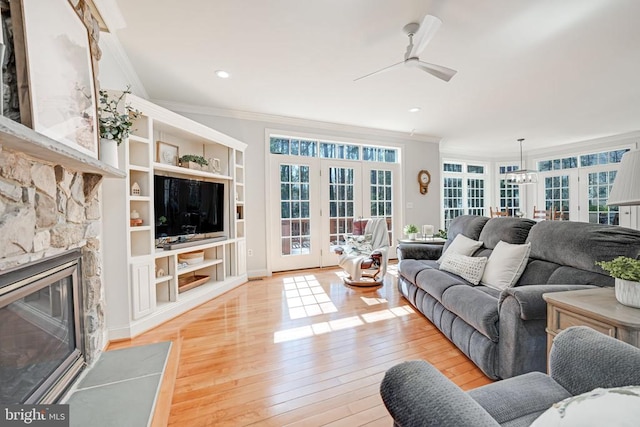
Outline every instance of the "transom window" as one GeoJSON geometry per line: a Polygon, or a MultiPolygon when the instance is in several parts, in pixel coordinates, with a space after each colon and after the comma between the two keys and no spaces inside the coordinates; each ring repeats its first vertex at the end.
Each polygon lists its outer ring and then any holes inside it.
{"type": "Polygon", "coordinates": [[[621,149],[617,150],[607,151],[596,153],[546,160],[538,161],[538,171],[543,172],[556,170],[571,169],[581,167],[585,167],[618,163],[620,162],[623,154],[630,149],[621,149]],[[578,165],[578,157],[580,161],[578,165]]]}
{"type": "Polygon", "coordinates": [[[306,157],[315,157],[332,159],[355,160],[360,160],[370,162],[395,163],[399,163],[399,149],[391,147],[384,147],[333,141],[326,141],[280,136],[271,136],[269,145],[271,154],[288,155],[306,157]]]}

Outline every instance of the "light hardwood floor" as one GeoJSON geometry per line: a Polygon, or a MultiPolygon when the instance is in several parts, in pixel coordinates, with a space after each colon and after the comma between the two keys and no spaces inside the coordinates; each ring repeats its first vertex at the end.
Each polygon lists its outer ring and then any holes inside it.
{"type": "Polygon", "coordinates": [[[392,421],[380,398],[379,385],[386,370],[403,360],[422,359],[429,361],[465,390],[492,382],[429,322],[400,296],[396,286],[395,266],[392,266],[382,288],[350,288],[342,284],[340,269],[318,269],[283,273],[261,280],[251,281],[168,322],[132,340],[112,343],[110,349],[169,340],[174,344],[153,425],[186,426],[242,426],[249,425],[272,426],[392,426],[392,421]]]}

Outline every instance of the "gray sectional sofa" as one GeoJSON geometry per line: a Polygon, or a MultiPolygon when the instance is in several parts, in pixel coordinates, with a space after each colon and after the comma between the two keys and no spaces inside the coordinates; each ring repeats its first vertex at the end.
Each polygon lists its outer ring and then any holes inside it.
{"type": "Polygon", "coordinates": [[[448,231],[448,239],[444,246],[421,244],[401,244],[398,249],[399,273],[398,287],[402,295],[437,327],[489,377],[495,379],[508,378],[532,371],[546,372],[546,304],[541,295],[548,292],[583,289],[599,286],[613,286],[615,280],[594,263],[603,260],[609,260],[621,255],[636,258],[640,256],[640,231],[613,226],[566,221],[544,221],[537,223],[531,220],[508,217],[490,218],[476,216],[460,216],[453,220],[448,231]],[[531,249],[526,267],[515,286],[501,291],[483,285],[473,286],[457,275],[440,270],[437,260],[458,234],[484,243],[472,256],[489,256],[499,241],[515,244],[530,243],[531,249]]]}

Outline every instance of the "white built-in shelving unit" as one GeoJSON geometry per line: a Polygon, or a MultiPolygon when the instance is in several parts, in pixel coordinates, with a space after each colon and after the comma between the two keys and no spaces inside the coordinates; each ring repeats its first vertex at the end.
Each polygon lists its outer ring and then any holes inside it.
{"type": "Polygon", "coordinates": [[[133,133],[118,147],[120,168],[128,175],[126,179],[105,179],[103,186],[103,245],[105,290],[107,302],[107,321],[110,340],[132,337],[149,329],[246,282],[246,256],[244,204],[244,159],[246,144],[229,136],[135,96],[128,94],[124,101],[142,113],[133,126],[133,133]],[[154,174],[198,180],[225,183],[225,232],[204,237],[216,237],[193,246],[167,250],[159,248],[155,239],[154,174]],[[196,154],[220,160],[219,170],[214,171],[190,169],[161,162],[157,155],[158,141],[177,146],[180,154],[196,154]],[[202,262],[181,268],[178,259],[180,254],[202,250],[205,258],[202,262]],[[131,226],[131,213],[135,209],[142,220],[142,225],[131,226]],[[140,187],[140,194],[131,194],[134,182],[140,187]]]}

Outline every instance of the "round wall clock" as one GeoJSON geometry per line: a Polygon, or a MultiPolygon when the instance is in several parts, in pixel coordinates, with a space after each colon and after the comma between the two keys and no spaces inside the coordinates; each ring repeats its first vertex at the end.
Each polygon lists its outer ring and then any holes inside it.
{"type": "Polygon", "coordinates": [[[424,195],[428,193],[428,187],[431,181],[431,177],[430,173],[426,170],[421,170],[418,174],[418,181],[419,185],[420,193],[424,195]]]}

